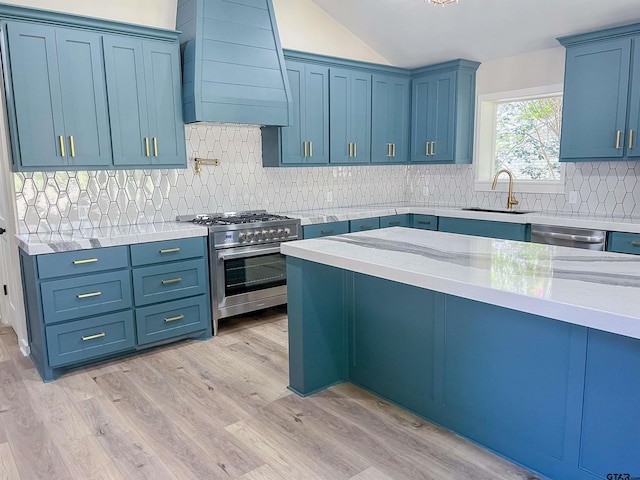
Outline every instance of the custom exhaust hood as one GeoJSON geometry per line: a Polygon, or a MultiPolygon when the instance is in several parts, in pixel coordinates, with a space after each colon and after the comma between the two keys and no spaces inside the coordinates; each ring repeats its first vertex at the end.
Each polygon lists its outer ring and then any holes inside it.
{"type": "Polygon", "coordinates": [[[291,94],[273,10],[272,0],[178,0],[177,29],[181,31],[180,41],[182,50],[183,82],[183,110],[185,122],[216,122],[279,126],[288,126],[291,107],[291,94]]]}

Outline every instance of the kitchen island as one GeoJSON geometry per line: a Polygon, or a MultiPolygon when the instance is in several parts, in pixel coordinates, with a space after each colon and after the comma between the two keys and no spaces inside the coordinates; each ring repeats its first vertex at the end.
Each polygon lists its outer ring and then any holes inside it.
{"type": "Polygon", "coordinates": [[[290,355],[290,388],[301,395],[310,395],[335,383],[350,381],[481,444],[551,479],[595,479],[619,472],[640,477],[640,257],[401,228],[388,229],[282,244],[282,252],[287,255],[290,355]]]}

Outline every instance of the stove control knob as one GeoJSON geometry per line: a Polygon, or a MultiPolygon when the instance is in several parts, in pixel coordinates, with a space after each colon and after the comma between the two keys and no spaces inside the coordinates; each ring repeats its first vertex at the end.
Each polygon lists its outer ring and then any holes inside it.
{"type": "Polygon", "coordinates": [[[276,230],[274,229],[270,229],[268,232],[269,239],[274,239],[276,235],[276,230]]]}
{"type": "Polygon", "coordinates": [[[284,237],[288,237],[290,234],[291,233],[289,228],[284,228],[284,237]]]}
{"type": "Polygon", "coordinates": [[[278,228],[277,231],[277,238],[281,238],[283,237],[283,233],[284,233],[282,228],[278,228]]]}
{"type": "Polygon", "coordinates": [[[248,242],[253,242],[254,238],[254,232],[249,231],[246,235],[246,238],[248,242]]]}
{"type": "Polygon", "coordinates": [[[239,233],[238,238],[239,243],[243,243],[245,240],[245,233],[239,233]]]}
{"type": "Polygon", "coordinates": [[[269,231],[265,229],[261,231],[262,238],[266,240],[269,239],[269,231]]]}

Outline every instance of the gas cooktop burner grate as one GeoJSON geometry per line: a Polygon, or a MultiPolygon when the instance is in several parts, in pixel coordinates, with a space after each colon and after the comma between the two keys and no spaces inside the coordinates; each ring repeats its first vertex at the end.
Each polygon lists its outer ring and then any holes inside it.
{"type": "Polygon", "coordinates": [[[219,214],[204,214],[198,215],[190,221],[193,223],[206,226],[242,224],[273,221],[280,220],[286,220],[290,219],[289,217],[261,212],[240,212],[242,213],[219,214]]]}

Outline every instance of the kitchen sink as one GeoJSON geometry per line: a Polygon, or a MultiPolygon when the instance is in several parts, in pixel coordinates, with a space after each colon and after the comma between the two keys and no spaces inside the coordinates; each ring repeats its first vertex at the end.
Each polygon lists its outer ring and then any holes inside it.
{"type": "Polygon", "coordinates": [[[518,214],[534,213],[534,211],[524,210],[513,210],[494,208],[471,207],[467,207],[460,210],[469,211],[488,212],[495,213],[518,214]]]}

